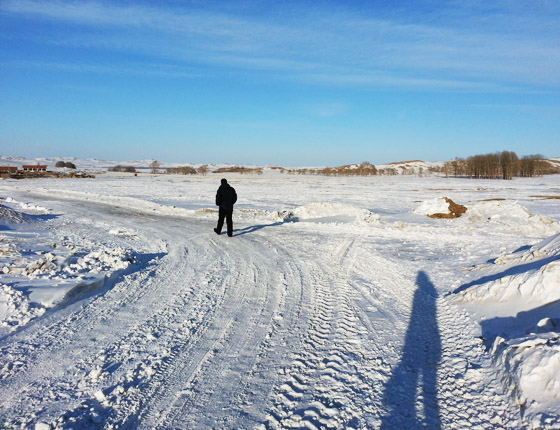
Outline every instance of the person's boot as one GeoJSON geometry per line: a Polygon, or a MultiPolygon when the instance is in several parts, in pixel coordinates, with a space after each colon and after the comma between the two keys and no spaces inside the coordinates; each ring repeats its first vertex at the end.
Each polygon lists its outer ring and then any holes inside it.
{"type": "Polygon", "coordinates": [[[218,235],[220,235],[221,234],[216,227],[215,229],[214,227],[214,232],[218,235]]]}

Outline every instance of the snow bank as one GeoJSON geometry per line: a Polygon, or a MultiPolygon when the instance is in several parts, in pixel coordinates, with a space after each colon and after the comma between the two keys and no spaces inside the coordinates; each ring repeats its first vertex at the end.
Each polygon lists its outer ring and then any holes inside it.
{"type": "Polygon", "coordinates": [[[480,202],[468,207],[468,211],[463,218],[467,224],[475,226],[485,226],[519,232],[527,234],[550,235],[560,232],[560,223],[557,222],[545,216],[538,215],[534,215],[521,205],[514,201],[505,200],[503,201],[488,201],[480,202]]]}
{"type": "Polygon", "coordinates": [[[505,303],[511,314],[531,309],[560,299],[560,233],[532,247],[526,251],[498,257],[487,270],[488,274],[470,284],[465,285],[460,293],[462,300],[481,303],[488,302],[505,303]]]}
{"type": "Polygon", "coordinates": [[[24,234],[17,236],[18,232],[10,232],[14,238],[2,238],[0,245],[0,270],[3,282],[0,286],[0,335],[5,334],[25,324],[53,306],[75,300],[104,286],[108,278],[127,268],[135,260],[132,252],[123,248],[100,245],[96,251],[83,250],[66,243],[50,243],[51,251],[38,250],[30,253],[29,248],[39,246],[48,240],[42,237],[40,230],[31,236],[24,234]]]}
{"type": "Polygon", "coordinates": [[[14,223],[19,224],[17,223],[22,223],[28,221],[26,216],[6,206],[0,205],[0,222],[14,223]]]}
{"type": "MultiPolygon", "coordinates": [[[[523,411],[528,427],[536,429],[548,426],[557,419],[556,412],[560,394],[560,233],[549,238],[527,249],[497,258],[491,265],[483,268],[484,276],[457,289],[457,300],[469,304],[485,318],[481,323],[483,335],[489,343],[491,353],[499,369],[504,386],[509,387],[513,398],[523,411]]],[[[518,211],[511,216],[514,220],[520,213],[530,217],[525,211],[518,211]]]]}
{"type": "Polygon", "coordinates": [[[532,334],[507,341],[500,337],[496,338],[492,349],[495,362],[501,370],[501,377],[505,386],[510,388],[513,399],[520,407],[528,428],[532,429],[551,428],[559,428],[553,425],[558,423],[557,408],[560,401],[560,342],[558,333],[550,333],[532,334]]]}
{"type": "Polygon", "coordinates": [[[37,214],[49,214],[50,212],[49,210],[41,206],[20,202],[10,197],[9,197],[4,201],[7,203],[11,203],[18,206],[22,211],[37,214]]]}
{"type": "Polygon", "coordinates": [[[380,222],[380,216],[364,209],[351,205],[339,203],[313,203],[308,205],[298,207],[291,211],[277,212],[274,217],[277,221],[290,221],[295,222],[299,221],[323,223],[349,223],[370,224],[380,222]]]}

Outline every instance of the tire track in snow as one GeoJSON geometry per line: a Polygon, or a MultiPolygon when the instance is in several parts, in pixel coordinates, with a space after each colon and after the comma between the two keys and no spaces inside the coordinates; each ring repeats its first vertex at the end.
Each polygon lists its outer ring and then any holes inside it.
{"type": "Polygon", "coordinates": [[[441,297],[437,299],[442,345],[442,358],[438,371],[438,394],[443,427],[457,430],[468,428],[489,430],[497,428],[506,429],[517,429],[522,427],[518,411],[508,401],[487,353],[484,349],[481,340],[474,335],[473,323],[466,312],[449,303],[446,298],[441,297]]]}
{"type": "MultiPolygon", "coordinates": [[[[387,410],[382,395],[401,354],[415,286],[413,279],[422,262],[408,263],[385,257],[356,233],[317,235],[317,226],[285,226],[269,237],[259,232],[232,240],[199,231],[204,225],[158,216],[144,217],[140,232],[147,238],[156,238],[168,244],[168,254],[142,271],[129,275],[106,293],[45,319],[49,325],[26,328],[5,346],[16,357],[30,353],[26,366],[8,376],[9,391],[22,395],[17,402],[10,398],[25,425],[33,422],[36,411],[54,420],[61,409],[66,411],[59,420],[60,428],[247,428],[378,428],[387,410]],[[73,344],[84,350],[69,359],[63,358],[73,344]],[[45,376],[40,366],[52,366],[54,374],[45,376]],[[52,351],[42,337],[53,343],[52,351]]],[[[489,378],[485,373],[476,381],[477,368],[464,362],[475,347],[470,331],[443,298],[439,298],[437,316],[442,336],[442,362],[438,369],[438,400],[445,428],[512,428],[513,419],[498,391],[484,387],[489,378]]],[[[92,204],[93,216],[105,216],[107,208],[92,204]]],[[[121,222],[134,227],[139,219],[130,213],[121,222]]],[[[114,215],[107,215],[107,224],[115,221],[114,215]]]]}
{"type": "Polygon", "coordinates": [[[307,268],[309,279],[305,282],[313,287],[312,308],[309,312],[310,320],[300,346],[292,354],[292,363],[281,371],[282,377],[275,390],[264,428],[271,429],[304,428],[319,429],[357,428],[367,421],[367,415],[375,410],[375,386],[368,375],[371,370],[371,363],[377,364],[375,352],[364,348],[367,342],[368,331],[362,323],[353,302],[354,293],[348,282],[348,268],[352,266],[356,244],[354,240],[346,240],[336,250],[325,266],[307,268]]]}
{"type": "MultiPolygon", "coordinates": [[[[153,370],[153,374],[144,379],[120,407],[115,410],[115,414],[109,418],[109,422],[120,423],[122,428],[137,428],[143,420],[151,418],[150,411],[164,411],[168,405],[170,393],[176,393],[188,387],[201,366],[211,355],[215,354],[220,336],[217,332],[220,328],[216,327],[217,314],[226,300],[231,299],[228,293],[239,280],[239,274],[224,273],[223,262],[217,261],[216,266],[221,275],[209,277],[208,285],[213,287],[206,291],[202,301],[190,312],[183,310],[179,307],[168,315],[159,315],[165,325],[179,325],[177,329],[168,338],[168,347],[171,353],[153,370]]],[[[159,324],[158,329],[165,329],[159,324]]],[[[187,283],[194,280],[186,279],[187,283]]]]}
{"type": "MultiPolygon", "coordinates": [[[[282,271],[270,272],[270,244],[241,238],[233,244],[234,250],[226,257],[229,270],[242,273],[236,285],[232,285],[231,295],[224,304],[224,308],[217,311],[219,317],[215,319],[216,333],[212,351],[204,360],[199,360],[195,371],[188,375],[181,370],[175,379],[180,387],[180,394],[173,403],[161,412],[155,421],[153,412],[142,424],[143,428],[206,428],[216,426],[220,428],[237,428],[237,421],[247,422],[247,411],[266,390],[268,375],[263,375],[259,363],[268,360],[270,351],[281,324],[291,324],[293,311],[285,308],[287,303],[293,304],[290,290],[301,288],[298,284],[299,272],[280,258],[276,263],[282,271]],[[216,411],[210,417],[206,412],[210,403],[216,411]],[[263,254],[263,245],[269,249],[263,254]],[[262,257],[268,253],[267,259],[262,257]]],[[[150,409],[159,412],[163,408],[151,404],[150,409]]]]}
{"type": "MultiPolygon", "coordinates": [[[[282,326],[291,322],[301,305],[293,298],[301,298],[301,273],[291,261],[283,262],[285,255],[278,253],[276,264],[282,267],[280,271],[271,271],[266,256],[271,249],[250,247],[244,250],[256,260],[249,266],[236,257],[237,249],[230,253],[231,261],[221,255],[215,235],[208,241],[209,234],[189,236],[190,253],[175,241],[182,234],[168,218],[143,222],[144,233],[162,237],[160,230],[148,224],[164,221],[169,232],[163,237],[171,249],[152,271],[135,274],[105,293],[70,311],[61,311],[53,316],[54,324],[38,325],[36,335],[29,332],[21,335],[28,342],[32,337],[53,339],[51,348],[38,341],[41,352],[31,360],[37,369],[49,362],[55,363],[72,342],[79,340],[85,345],[86,334],[106,330],[111,323],[119,330],[94,341],[96,348],[83,358],[75,363],[75,376],[71,378],[64,374],[45,376],[41,371],[24,373],[11,379],[15,386],[30,380],[30,396],[24,396],[19,400],[21,415],[25,417],[25,409],[33,410],[50,401],[39,398],[46,390],[60,409],[65,403],[69,409],[58,421],[86,428],[102,421],[132,427],[138,424],[149,427],[159,419],[153,412],[169,404],[175,389],[191,378],[194,389],[186,388],[190,400],[180,410],[190,410],[204,406],[206,397],[220,391],[207,380],[210,372],[217,369],[221,375],[226,374],[211,360],[224,354],[217,349],[229,350],[229,356],[251,356],[255,349],[252,345],[260,345],[256,356],[263,362],[276,339],[269,339],[276,332],[285,332],[282,326]],[[241,329],[246,330],[243,319],[253,314],[243,306],[251,301],[255,301],[255,333],[251,336],[241,335],[241,329]],[[165,350],[148,344],[157,338],[157,344],[166,344],[165,350]],[[267,287],[262,295],[256,294],[263,280],[267,287]],[[214,289],[204,289],[204,277],[213,285],[214,289]],[[290,309],[277,309],[279,301],[290,305],[290,309]],[[60,397],[75,392],[75,398],[65,401],[60,397]],[[232,337],[237,336],[237,350],[230,346],[232,337]],[[250,295],[239,285],[244,283],[253,290],[250,295]],[[68,333],[61,339],[55,335],[66,329],[68,333]],[[231,268],[237,269],[237,279],[230,276],[231,268]],[[214,260],[221,259],[215,270],[211,267],[214,260]],[[189,260],[195,269],[189,273],[189,260]],[[232,303],[224,306],[226,296],[232,303]],[[246,277],[240,283],[241,274],[246,277]],[[78,400],[81,404],[73,409],[78,400]]],[[[263,368],[253,364],[255,381],[243,381],[239,396],[255,398],[266,383],[263,368]]],[[[95,215],[105,213],[105,206],[88,205],[95,215]]],[[[59,365],[62,370],[73,366],[66,362],[59,365]]],[[[135,219],[129,215],[126,219],[134,225],[135,219]]],[[[55,417],[48,411],[44,416],[55,417]]]]}
{"type": "MultiPolygon", "coordinates": [[[[23,365],[21,375],[10,375],[9,385],[23,387],[22,390],[6,390],[18,394],[19,399],[12,401],[12,411],[30,409],[44,401],[45,392],[61,404],[61,398],[58,393],[73,390],[78,398],[83,396],[82,391],[91,391],[96,384],[86,380],[88,373],[95,369],[95,364],[99,356],[108,356],[113,363],[105,364],[101,363],[103,367],[116,366],[126,368],[142,356],[143,344],[153,331],[165,334],[167,327],[162,326],[170,322],[169,314],[181,315],[189,301],[184,297],[192,297],[194,292],[211,299],[220,295],[211,291],[197,291],[194,287],[184,283],[180,276],[185,275],[189,260],[185,249],[179,246],[158,264],[155,270],[139,275],[118,284],[114,288],[71,311],[69,316],[56,320],[66,312],[61,311],[51,316],[55,323],[44,326],[36,324],[36,333],[29,334],[25,332],[21,334],[27,344],[36,342],[38,351],[28,361],[33,364],[28,368],[23,365]],[[74,379],[73,383],[66,382],[68,375],[63,375],[64,369],[74,367],[75,375],[86,375],[74,379]],[[93,340],[97,349],[92,350],[92,341],[88,336],[95,336],[99,332],[103,333],[102,338],[93,340]],[[118,332],[104,333],[112,325],[118,328],[118,332]],[[43,367],[47,362],[52,371],[45,375],[43,367]],[[93,351],[88,355],[83,352],[89,349],[93,351]],[[99,353],[99,345],[104,345],[99,353]],[[74,351],[77,360],[74,364],[74,351]],[[79,359],[85,355],[87,359],[79,359]],[[189,287],[182,289],[181,285],[189,287]]],[[[15,347],[10,356],[19,350],[20,342],[15,341],[6,347],[15,347]]],[[[29,348],[21,348],[21,354],[29,354],[29,348]]],[[[114,375],[110,373],[106,382],[111,383],[114,375]]],[[[217,274],[216,278],[221,279],[223,274],[217,274]]],[[[208,251],[201,256],[208,258],[208,251]]],[[[191,300],[194,304],[200,300],[191,300]]],[[[72,412],[68,416],[75,418],[72,412]]]]}

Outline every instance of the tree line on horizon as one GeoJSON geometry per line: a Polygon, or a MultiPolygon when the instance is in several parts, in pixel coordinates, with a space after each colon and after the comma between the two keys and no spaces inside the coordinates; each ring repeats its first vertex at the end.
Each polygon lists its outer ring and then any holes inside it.
{"type": "Polygon", "coordinates": [[[515,152],[509,151],[500,152],[470,156],[466,158],[455,158],[454,160],[444,163],[443,172],[446,176],[461,177],[466,177],[480,179],[499,179],[510,180],[514,177],[532,177],[558,173],[558,169],[547,162],[544,156],[537,154],[524,156],[520,158],[515,152]]]}
{"type": "Polygon", "coordinates": [[[282,169],[281,171],[291,174],[310,175],[337,176],[388,176],[409,175],[428,176],[435,173],[442,173],[443,168],[438,166],[418,167],[408,164],[414,162],[392,163],[395,167],[378,168],[370,162],[365,161],[359,164],[345,165],[336,167],[314,168],[282,169]]]}
{"type": "MultiPolygon", "coordinates": [[[[547,161],[544,156],[537,154],[520,157],[512,150],[492,153],[475,155],[464,158],[456,158],[439,166],[418,167],[413,164],[421,161],[418,160],[408,162],[390,163],[396,166],[379,168],[367,161],[357,164],[320,168],[302,168],[288,169],[281,167],[270,167],[282,173],[308,175],[339,176],[383,176],[408,175],[429,176],[433,174],[442,174],[446,176],[482,179],[504,179],[509,180],[515,177],[530,177],[560,173],[560,169],[547,161]]],[[[164,173],[191,175],[199,174],[206,175],[209,171],[208,165],[203,165],[196,169],[191,166],[183,166],[163,169],[164,173]]],[[[250,168],[242,166],[230,166],[217,169],[213,173],[263,174],[263,168],[250,168]]],[[[116,165],[107,170],[111,171],[136,173],[136,169],[131,166],[116,165]]],[[[155,160],[150,165],[151,173],[161,173],[161,163],[155,160]]]]}

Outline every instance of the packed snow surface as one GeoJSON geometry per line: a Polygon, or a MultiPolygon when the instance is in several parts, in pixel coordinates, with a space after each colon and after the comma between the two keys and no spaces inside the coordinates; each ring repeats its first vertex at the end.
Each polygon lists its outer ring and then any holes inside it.
{"type": "Polygon", "coordinates": [[[267,171],[262,176],[228,175],[239,196],[234,213],[234,238],[214,234],[217,215],[214,199],[221,175],[196,176],[104,174],[92,179],[0,180],[0,421],[5,428],[65,429],[172,429],[476,429],[559,428],[560,410],[560,304],[560,212],[556,201],[560,191],[560,176],[509,181],[470,180],[433,177],[390,177],[348,178],[290,175],[267,171]],[[446,197],[468,208],[466,214],[457,219],[431,219],[425,214],[444,213],[446,197]]]}

